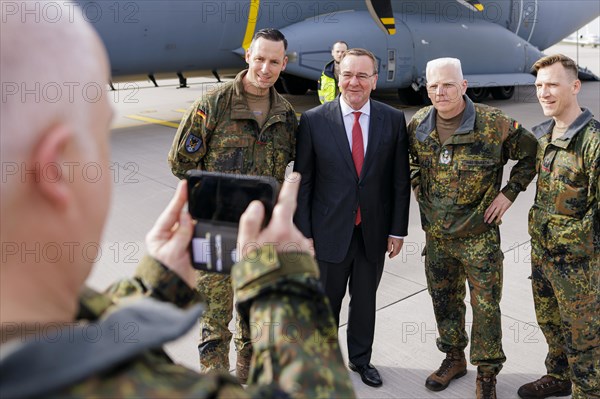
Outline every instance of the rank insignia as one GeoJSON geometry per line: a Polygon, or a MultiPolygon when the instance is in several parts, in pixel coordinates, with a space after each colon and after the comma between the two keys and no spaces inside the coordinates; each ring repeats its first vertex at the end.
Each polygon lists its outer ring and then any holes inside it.
{"type": "Polygon", "coordinates": [[[188,153],[194,153],[198,151],[202,146],[203,143],[201,138],[196,136],[190,133],[186,140],[185,144],[185,148],[188,153]]]}
{"type": "Polygon", "coordinates": [[[451,152],[448,148],[444,148],[440,155],[440,163],[443,164],[447,165],[451,162],[452,158],[452,156],[451,152]]]}

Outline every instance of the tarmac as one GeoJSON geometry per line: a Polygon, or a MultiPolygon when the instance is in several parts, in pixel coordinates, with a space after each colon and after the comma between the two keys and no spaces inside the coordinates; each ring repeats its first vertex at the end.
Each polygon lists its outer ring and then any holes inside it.
{"type": "MultiPolygon", "coordinates": [[[[178,179],[172,175],[167,162],[167,154],[180,119],[192,102],[218,83],[212,78],[188,78],[189,88],[177,89],[177,79],[160,81],[158,89],[148,82],[116,83],[117,91],[109,92],[116,112],[111,136],[113,187],[112,206],[96,266],[88,281],[93,288],[103,289],[116,279],[131,276],[145,252],[144,236],[173,195],[178,179]]],[[[381,388],[372,388],[363,384],[357,374],[349,371],[359,398],[470,398],[475,396],[476,368],[469,364],[467,376],[453,382],[446,390],[436,393],[427,390],[424,385],[426,377],[439,366],[444,355],[436,349],[437,332],[431,301],[427,290],[421,253],[425,240],[420,224],[418,206],[412,199],[409,232],[400,256],[386,262],[384,273],[378,292],[376,330],[372,362],[380,371],[384,383],[381,388]]],[[[544,360],[547,348],[544,337],[536,323],[530,281],[530,238],[527,232],[527,213],[534,200],[534,182],[520,195],[505,216],[500,228],[504,255],[504,279],[501,306],[502,313],[503,345],[507,360],[497,380],[498,398],[517,398],[516,390],[523,384],[538,378],[545,373],[544,360]]],[[[500,108],[528,129],[545,120],[532,87],[519,87],[512,99],[504,101],[489,100],[484,103],[500,108]]],[[[197,346],[198,328],[194,327],[186,336],[168,345],[167,350],[175,361],[195,370],[199,368],[197,346]]],[[[547,50],[546,54],[561,52],[574,58],[579,57],[579,63],[600,76],[600,50],[560,44],[547,50]]],[[[584,82],[579,98],[580,105],[590,109],[597,119],[600,115],[600,82],[584,82]]],[[[316,93],[310,92],[302,96],[287,96],[299,113],[319,104],[316,93]]],[[[419,108],[403,106],[394,93],[375,93],[374,97],[402,109],[408,121],[419,108]]],[[[343,354],[346,360],[346,303],[343,307],[339,337],[343,354]]],[[[467,327],[471,321],[471,312],[467,295],[467,327]]],[[[232,348],[230,356],[234,374],[235,354],[232,348]]],[[[504,182],[508,177],[510,165],[506,165],[504,182]]],[[[268,331],[266,327],[256,333],[268,331]]]]}

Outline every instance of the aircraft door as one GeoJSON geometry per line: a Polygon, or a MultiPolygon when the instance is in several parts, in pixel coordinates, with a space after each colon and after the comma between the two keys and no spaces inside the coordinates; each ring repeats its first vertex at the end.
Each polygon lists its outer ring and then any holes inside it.
{"type": "Polygon", "coordinates": [[[381,75],[377,86],[383,88],[388,87],[397,87],[402,86],[406,87],[412,83],[414,59],[413,40],[412,35],[402,20],[401,14],[395,14],[396,28],[396,33],[393,35],[386,35],[387,49],[385,56],[382,60],[381,72],[386,74],[382,76],[381,75]]]}

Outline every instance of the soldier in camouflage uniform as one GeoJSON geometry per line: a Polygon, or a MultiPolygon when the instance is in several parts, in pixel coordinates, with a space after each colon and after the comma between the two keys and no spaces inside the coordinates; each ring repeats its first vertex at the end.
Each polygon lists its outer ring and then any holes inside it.
{"type": "MultiPolygon", "coordinates": [[[[163,344],[181,336],[195,324],[204,307],[198,303],[187,310],[177,308],[192,305],[199,300],[188,249],[194,226],[188,213],[183,211],[186,201],[186,183],[181,181],[174,198],[147,235],[148,254],[132,280],[118,282],[104,295],[87,290],[79,294],[90,271],[106,218],[110,194],[109,151],[110,106],[106,95],[92,103],[83,98],[41,104],[14,96],[0,104],[3,119],[0,132],[2,161],[26,163],[27,171],[51,170],[80,163],[93,163],[103,170],[100,179],[90,182],[81,174],[45,176],[37,173],[4,175],[0,196],[2,251],[0,302],[1,309],[0,392],[1,398],[54,397],[153,397],[178,398],[355,397],[340,352],[332,315],[318,283],[318,269],[310,254],[309,243],[291,223],[299,184],[298,176],[284,186],[270,226],[259,232],[264,212],[259,204],[252,204],[240,225],[239,243],[280,243],[275,247],[265,246],[245,255],[247,260],[234,267],[232,280],[244,318],[264,329],[256,341],[254,367],[247,391],[227,371],[201,375],[172,362],[161,348],[163,344]],[[284,248],[297,248],[300,252],[280,252],[284,248]],[[56,251],[64,243],[68,249],[56,251]]],[[[58,20],[22,20],[17,13],[3,21],[0,39],[2,82],[21,82],[31,88],[33,82],[102,82],[109,74],[108,61],[99,38],[79,12],[71,13],[64,4],[55,3],[65,18],[58,20]],[[56,62],[39,63],[39,58],[56,62]]]]}
{"type": "MultiPolygon", "coordinates": [[[[196,169],[228,173],[272,176],[283,182],[287,165],[294,159],[296,119],[292,106],[272,88],[288,61],[285,52],[288,43],[279,31],[272,29],[263,29],[256,34],[245,57],[250,67],[239,73],[233,81],[227,83],[196,101],[184,116],[174,139],[168,158],[173,174],[182,179],[188,169],[196,169]]],[[[229,344],[232,335],[228,326],[232,316],[233,298],[229,276],[210,272],[199,272],[197,284],[199,290],[208,300],[208,310],[200,319],[201,334],[198,348],[202,372],[217,369],[229,370],[229,344]]],[[[246,381],[251,353],[250,333],[248,327],[236,316],[236,336],[234,340],[237,353],[237,373],[242,383],[246,381]]]]}
{"type": "Polygon", "coordinates": [[[577,68],[574,61],[563,55],[542,57],[532,68],[537,74],[536,84],[537,95],[545,115],[553,118],[533,129],[539,144],[536,163],[538,175],[535,202],[529,213],[529,230],[532,240],[532,284],[537,320],[549,346],[546,362],[547,375],[521,387],[518,392],[520,398],[540,398],[570,395],[572,383],[572,398],[600,398],[600,182],[600,122],[594,119],[589,110],[580,108],[577,98],[581,83],[577,78],[577,68]]]}
{"type": "Polygon", "coordinates": [[[495,398],[495,378],[505,360],[501,342],[501,316],[499,304],[502,290],[502,266],[503,254],[500,248],[499,224],[503,215],[520,192],[525,190],[535,174],[534,168],[536,145],[535,138],[515,121],[497,109],[474,103],[465,95],[467,83],[463,78],[459,59],[443,58],[428,62],[427,68],[427,89],[433,105],[422,109],[415,114],[408,126],[411,163],[411,181],[420,209],[422,226],[426,233],[425,266],[429,292],[432,298],[439,335],[437,342],[438,348],[447,355],[440,368],[426,379],[426,388],[436,391],[444,390],[452,380],[466,375],[465,348],[468,342],[465,326],[465,278],[469,286],[473,315],[470,361],[478,367],[477,398],[495,398]],[[509,159],[518,160],[511,170],[510,179],[500,192],[503,168],[509,159]]]}

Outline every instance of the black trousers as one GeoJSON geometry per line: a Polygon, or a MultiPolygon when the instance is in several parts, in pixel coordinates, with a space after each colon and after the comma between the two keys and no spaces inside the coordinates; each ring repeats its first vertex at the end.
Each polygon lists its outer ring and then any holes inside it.
{"type": "Polygon", "coordinates": [[[375,325],[376,303],[376,292],[383,272],[385,252],[377,262],[371,262],[366,258],[364,242],[361,227],[357,226],[354,230],[349,250],[344,260],[340,263],[332,263],[319,261],[322,285],[329,300],[336,323],[339,327],[339,318],[342,301],[348,288],[350,296],[347,335],[349,361],[358,366],[370,363],[375,325]]]}

